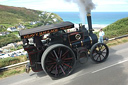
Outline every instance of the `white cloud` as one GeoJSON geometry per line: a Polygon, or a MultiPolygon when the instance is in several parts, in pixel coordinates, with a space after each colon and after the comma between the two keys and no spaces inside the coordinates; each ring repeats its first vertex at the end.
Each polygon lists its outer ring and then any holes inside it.
{"type": "MultiPolygon", "coordinates": [[[[47,11],[53,11],[51,12],[58,11],[78,11],[78,8],[76,4],[74,3],[69,3],[64,0],[0,0],[0,3],[4,5],[15,6],[20,7],[24,7],[32,9],[47,11]]],[[[96,5],[96,9],[92,11],[100,11],[104,10],[111,11],[117,10],[115,11],[121,11],[125,10],[123,11],[128,11],[128,0],[93,0],[93,1],[96,5]],[[120,5],[120,10],[119,8],[120,5]]]]}
{"type": "Polygon", "coordinates": [[[128,1],[126,0],[93,0],[94,3],[98,5],[119,5],[120,4],[121,5],[128,4],[128,1]]]}
{"type": "Polygon", "coordinates": [[[72,3],[67,3],[62,0],[43,0],[39,2],[36,2],[36,4],[34,3],[29,4],[27,3],[22,6],[26,6],[28,8],[40,10],[49,11],[69,11],[67,10],[74,11],[78,11],[78,8],[76,4],[72,3]]]}
{"type": "Polygon", "coordinates": [[[9,1],[7,0],[0,0],[0,2],[9,1]]]}

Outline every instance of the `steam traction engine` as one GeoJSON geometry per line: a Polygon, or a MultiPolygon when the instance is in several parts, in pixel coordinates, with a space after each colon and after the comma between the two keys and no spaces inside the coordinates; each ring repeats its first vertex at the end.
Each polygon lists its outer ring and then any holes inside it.
{"type": "Polygon", "coordinates": [[[57,78],[63,77],[69,75],[73,70],[76,64],[76,61],[79,61],[80,63],[84,63],[86,62],[88,58],[88,54],[89,54],[91,59],[95,62],[102,62],[106,60],[109,54],[109,50],[107,46],[103,43],[98,43],[98,39],[96,35],[91,31],[93,31],[91,21],[91,17],[89,13],[87,17],[88,21],[89,28],[88,30],[83,26],[85,25],[80,25],[78,29],[74,32],[71,32],[67,33],[67,30],[73,28],[74,28],[74,24],[70,22],[63,22],[61,23],[44,26],[38,27],[36,28],[23,30],[19,32],[20,35],[24,45],[23,46],[25,51],[27,51],[28,55],[28,59],[30,60],[30,64],[27,64],[27,66],[26,71],[28,72],[29,71],[29,67],[31,67],[34,72],[38,72],[44,70],[44,72],[50,76],[50,77],[57,78]],[[31,38],[33,41],[33,43],[31,42],[30,41],[31,38]]]}

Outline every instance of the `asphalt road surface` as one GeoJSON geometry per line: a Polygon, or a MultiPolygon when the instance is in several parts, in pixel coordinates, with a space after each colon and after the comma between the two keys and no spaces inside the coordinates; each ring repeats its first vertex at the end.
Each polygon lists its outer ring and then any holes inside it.
{"type": "Polygon", "coordinates": [[[90,59],[89,60],[86,64],[80,64],[78,63],[75,69],[71,75],[67,77],[61,79],[55,80],[52,79],[42,71],[37,73],[31,72],[28,74],[25,73],[13,76],[0,80],[0,85],[128,85],[128,43],[126,43],[116,46],[110,48],[110,53],[108,58],[105,62],[97,64],[95,63],[90,59]]]}

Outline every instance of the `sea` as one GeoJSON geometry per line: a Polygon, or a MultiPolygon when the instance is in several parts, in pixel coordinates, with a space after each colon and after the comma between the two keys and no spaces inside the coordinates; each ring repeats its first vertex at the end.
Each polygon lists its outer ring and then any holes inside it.
{"type": "MultiPolygon", "coordinates": [[[[116,21],[123,18],[128,17],[128,12],[93,12],[91,13],[92,19],[92,26],[95,27],[104,27],[115,22],[116,21]]],[[[68,21],[72,22],[76,24],[79,24],[83,22],[80,20],[80,13],[78,12],[53,12],[59,15],[63,20],[64,21],[68,21]]],[[[87,25],[87,20],[85,16],[86,21],[85,25],[87,25]]]]}

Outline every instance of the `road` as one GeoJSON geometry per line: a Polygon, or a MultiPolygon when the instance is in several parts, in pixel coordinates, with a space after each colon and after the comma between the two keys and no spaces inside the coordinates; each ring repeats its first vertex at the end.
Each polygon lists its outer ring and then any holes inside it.
{"type": "Polygon", "coordinates": [[[110,48],[110,54],[108,58],[105,62],[97,64],[95,63],[90,59],[89,60],[86,64],[80,64],[78,63],[74,71],[70,76],[60,79],[56,80],[52,79],[42,71],[37,73],[31,72],[28,74],[25,73],[13,76],[0,80],[0,85],[128,85],[128,43],[126,43],[116,46],[110,48]]]}

